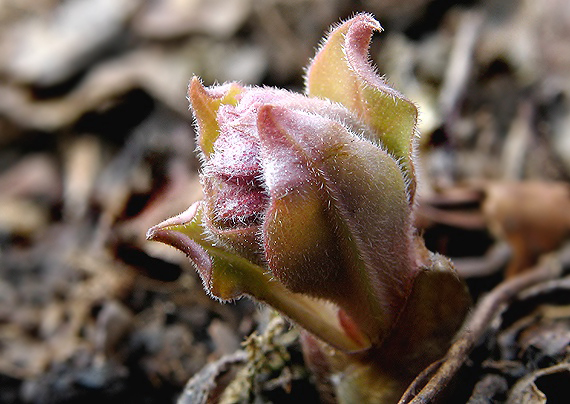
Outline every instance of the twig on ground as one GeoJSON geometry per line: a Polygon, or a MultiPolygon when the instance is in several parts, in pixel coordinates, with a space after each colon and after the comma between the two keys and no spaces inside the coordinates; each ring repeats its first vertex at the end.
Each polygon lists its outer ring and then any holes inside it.
{"type": "Polygon", "coordinates": [[[511,247],[506,242],[499,242],[494,245],[481,257],[457,258],[452,258],[452,261],[459,276],[465,279],[466,278],[482,277],[491,275],[496,273],[507,266],[508,262],[512,255],[511,247]]]}

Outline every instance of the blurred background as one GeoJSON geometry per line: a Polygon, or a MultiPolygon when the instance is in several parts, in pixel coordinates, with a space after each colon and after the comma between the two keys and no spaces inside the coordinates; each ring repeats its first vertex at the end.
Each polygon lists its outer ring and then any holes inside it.
{"type": "MultiPolygon", "coordinates": [[[[224,306],[206,296],[191,265],[180,252],[144,239],[147,228],[183,210],[200,197],[192,113],[189,111],[185,91],[192,75],[198,75],[208,85],[237,79],[245,84],[277,86],[303,92],[303,70],[329,26],[362,10],[374,14],[386,31],[375,36],[370,54],[390,83],[420,106],[422,184],[417,225],[423,228],[430,248],[459,258],[468,257],[485,263],[464,272],[476,297],[503,279],[501,274],[476,273],[486,267],[485,254],[500,242],[502,219],[485,209],[485,199],[506,181],[570,181],[570,3],[566,0],[0,0],[0,403],[175,402],[186,382],[205,365],[239,349],[242,340],[266,320],[246,300],[224,306]]],[[[542,211],[540,201],[531,207],[562,226],[560,237],[565,238],[570,206],[566,193],[553,209],[542,211]]],[[[474,371],[466,388],[467,399],[481,374],[474,371]]],[[[296,379],[309,379],[302,371],[289,376],[289,386],[296,379]]],[[[284,391],[285,382],[272,384],[284,391]]]]}

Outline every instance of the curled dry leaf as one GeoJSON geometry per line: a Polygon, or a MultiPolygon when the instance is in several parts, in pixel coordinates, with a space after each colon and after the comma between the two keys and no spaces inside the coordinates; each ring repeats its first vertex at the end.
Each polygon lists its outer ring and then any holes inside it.
{"type": "Polygon", "coordinates": [[[194,72],[202,72],[207,75],[213,75],[222,80],[230,80],[239,76],[254,82],[259,81],[265,70],[266,65],[262,53],[248,46],[231,43],[227,46],[207,40],[191,39],[178,48],[172,50],[150,46],[128,52],[114,59],[101,63],[89,71],[81,82],[65,97],[59,98],[37,99],[32,97],[29,92],[16,85],[0,83],[0,112],[22,127],[51,131],[72,125],[85,114],[92,111],[101,111],[103,106],[107,105],[132,90],[141,89],[181,115],[189,118],[189,113],[182,101],[189,76],[194,72]],[[220,64],[217,57],[223,54],[228,63],[220,64]]]}
{"type": "Polygon", "coordinates": [[[133,0],[74,0],[64,2],[51,14],[40,20],[36,19],[25,20],[15,26],[11,33],[3,38],[2,48],[6,49],[1,67],[13,77],[20,81],[36,83],[42,85],[52,85],[63,81],[87,66],[102,50],[111,46],[113,42],[120,34],[126,21],[138,7],[137,2],[133,0]]]}
{"type": "Polygon", "coordinates": [[[513,252],[513,256],[506,271],[506,277],[512,277],[534,265],[542,254],[552,251],[559,247],[570,232],[570,189],[567,184],[551,182],[529,182],[515,183],[490,183],[486,189],[486,197],[482,207],[490,229],[494,235],[508,242],[513,252]]]}
{"type": "Polygon", "coordinates": [[[250,11],[252,0],[168,0],[162,1],[147,2],[134,20],[134,30],[143,36],[158,38],[168,38],[193,33],[209,34],[215,37],[230,37],[239,29],[246,19],[250,11]]]}

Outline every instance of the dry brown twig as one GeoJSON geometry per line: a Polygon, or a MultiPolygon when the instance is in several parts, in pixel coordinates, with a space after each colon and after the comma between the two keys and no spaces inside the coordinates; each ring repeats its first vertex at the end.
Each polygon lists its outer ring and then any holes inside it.
{"type": "Polygon", "coordinates": [[[482,298],[475,308],[446,355],[442,360],[431,365],[412,382],[400,400],[398,404],[416,404],[432,402],[446,387],[464,363],[472,349],[485,333],[492,321],[500,312],[502,307],[522,291],[539,283],[559,277],[562,272],[563,264],[566,260],[564,255],[565,251],[547,256],[533,269],[513,278],[504,281],[482,298]]]}

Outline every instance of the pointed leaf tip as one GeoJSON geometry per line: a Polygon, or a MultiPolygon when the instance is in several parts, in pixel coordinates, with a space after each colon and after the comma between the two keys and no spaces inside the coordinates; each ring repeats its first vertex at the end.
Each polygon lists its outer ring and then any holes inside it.
{"type": "Polygon", "coordinates": [[[212,88],[205,88],[198,77],[194,76],[190,83],[188,91],[188,98],[196,120],[198,128],[198,145],[205,158],[209,158],[214,149],[214,143],[218,137],[219,133],[219,125],[217,119],[217,113],[220,105],[227,104],[236,105],[239,97],[245,88],[234,82],[212,88]]]}
{"type": "Polygon", "coordinates": [[[171,246],[185,253],[195,266],[203,282],[205,289],[209,290],[211,285],[212,267],[212,260],[204,248],[189,235],[182,230],[191,228],[199,218],[199,210],[201,206],[201,202],[196,202],[185,211],[178,215],[168,219],[150,228],[147,232],[146,236],[148,240],[160,242],[171,246]]]}
{"type": "Polygon", "coordinates": [[[410,204],[413,202],[416,184],[415,171],[412,159],[416,141],[417,108],[413,103],[386,83],[370,62],[369,47],[373,31],[382,31],[381,25],[369,14],[360,14],[335,28],[328,36],[326,40],[307,69],[306,82],[306,91],[309,96],[325,98],[342,104],[363,120],[371,130],[371,140],[379,141],[390,154],[399,161],[406,174],[410,204]]]}

